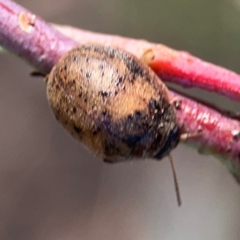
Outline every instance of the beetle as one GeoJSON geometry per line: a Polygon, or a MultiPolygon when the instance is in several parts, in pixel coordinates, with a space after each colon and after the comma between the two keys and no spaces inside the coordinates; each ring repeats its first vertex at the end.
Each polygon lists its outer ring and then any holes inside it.
{"type": "MultiPolygon", "coordinates": [[[[106,162],[111,163],[128,161],[134,159],[146,159],[146,158],[159,160],[168,155],[172,149],[176,147],[180,139],[180,131],[176,121],[176,115],[174,107],[170,102],[168,89],[165,85],[151,69],[148,65],[133,55],[121,49],[113,47],[96,44],[87,44],[75,48],[64,54],[46,78],[47,88],[47,97],[56,119],[76,138],[106,162]]],[[[176,175],[173,167],[175,184],[178,193],[178,187],[176,181],[176,175]]]]}

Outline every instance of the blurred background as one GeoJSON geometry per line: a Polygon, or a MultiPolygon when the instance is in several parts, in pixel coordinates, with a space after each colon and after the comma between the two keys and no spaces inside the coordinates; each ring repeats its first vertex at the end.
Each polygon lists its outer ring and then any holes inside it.
{"type": "MultiPolygon", "coordinates": [[[[103,163],[86,150],[62,129],[52,116],[45,95],[45,85],[41,78],[33,78],[28,75],[32,69],[27,63],[9,53],[0,54],[0,170],[0,240],[53,240],[57,239],[122,240],[157,240],[161,239],[168,240],[223,240],[227,239],[240,240],[240,187],[226,169],[215,157],[199,155],[194,149],[181,145],[173,151],[181,192],[183,204],[179,209],[177,205],[170,165],[167,158],[160,162],[148,161],[109,165],[103,163]]],[[[83,0],[79,1],[67,0],[44,0],[40,1],[20,0],[16,1],[48,21],[60,24],[66,24],[98,32],[114,34],[162,43],[176,49],[187,51],[203,59],[236,71],[240,73],[240,0],[161,0],[157,1],[149,0],[83,0]]],[[[228,109],[239,111],[239,105],[224,98],[192,89],[187,89],[189,93],[228,109]]]]}

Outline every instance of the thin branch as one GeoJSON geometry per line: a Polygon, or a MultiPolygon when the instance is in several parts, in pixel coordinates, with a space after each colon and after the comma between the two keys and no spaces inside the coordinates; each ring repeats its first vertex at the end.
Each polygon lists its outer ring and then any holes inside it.
{"type": "MultiPolygon", "coordinates": [[[[77,35],[79,43],[96,42],[120,47],[140,57],[149,49],[153,52],[155,58],[149,65],[165,80],[189,86],[200,87],[208,90],[212,90],[224,94],[230,98],[240,101],[240,76],[230,71],[203,61],[186,53],[173,50],[163,45],[150,43],[142,40],[137,40],[92,33],[85,31],[74,29],[74,39],[77,35]]],[[[15,3],[8,0],[0,0],[0,44],[11,51],[20,56],[44,73],[48,73],[53,66],[64,53],[78,44],[80,44],[61,34],[41,19],[15,3]]],[[[227,117],[208,107],[189,99],[175,93],[171,92],[172,102],[176,105],[178,122],[182,131],[191,135],[197,134],[197,136],[188,140],[188,144],[194,144],[199,150],[217,155],[233,174],[239,182],[240,180],[240,122],[227,117]]],[[[60,28],[66,35],[68,30],[72,33],[73,28],[60,28]]]]}
{"type": "Polygon", "coordinates": [[[151,50],[154,57],[153,61],[150,62],[150,66],[158,75],[162,80],[178,84],[187,87],[196,87],[204,89],[204,90],[213,91],[226,96],[233,100],[240,101],[240,76],[232,71],[223,68],[207,62],[193,56],[186,52],[174,50],[164,45],[160,44],[151,43],[144,40],[138,40],[117,36],[95,33],[79,29],[69,26],[64,26],[54,25],[55,28],[67,36],[82,44],[90,42],[96,42],[108,45],[111,45],[122,48],[140,58],[147,50],[151,50]]]}
{"type": "Polygon", "coordinates": [[[31,64],[43,73],[48,73],[57,61],[62,55],[65,52],[76,46],[76,42],[66,37],[60,33],[51,26],[35,15],[17,4],[11,1],[7,0],[0,0],[0,44],[15,54],[27,60],[31,64]]]}
{"type": "Polygon", "coordinates": [[[240,122],[225,116],[215,110],[173,92],[171,92],[172,101],[176,108],[177,112],[178,123],[184,133],[185,132],[191,134],[196,134],[196,137],[191,137],[185,141],[190,144],[197,148],[200,153],[210,153],[214,155],[219,158],[221,162],[225,164],[239,182],[240,182],[240,122]]]}

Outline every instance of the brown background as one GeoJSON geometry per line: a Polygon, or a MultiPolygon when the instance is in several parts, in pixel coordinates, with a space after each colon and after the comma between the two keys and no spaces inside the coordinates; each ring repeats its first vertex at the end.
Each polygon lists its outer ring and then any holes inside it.
{"type": "MultiPolygon", "coordinates": [[[[104,164],[88,152],[56,123],[49,109],[45,94],[45,86],[41,79],[28,77],[31,67],[11,54],[0,54],[0,70],[1,74],[0,85],[0,240],[52,240],[56,239],[125,240],[133,239],[142,240],[177,239],[194,240],[240,240],[240,188],[225,168],[213,157],[200,155],[194,150],[181,145],[173,153],[178,175],[183,203],[181,208],[177,207],[171,170],[167,158],[160,162],[149,161],[128,163],[111,166],[104,164]]],[[[137,38],[143,38],[156,42],[161,42],[174,48],[188,51],[204,59],[239,72],[240,54],[240,0],[234,0],[165,0],[159,1],[147,0],[84,0],[80,1],[66,0],[44,0],[40,1],[22,0],[19,3],[49,21],[61,24],[67,24],[99,32],[110,33],[137,38]]],[[[190,93],[212,101],[220,106],[237,110],[240,104],[232,103],[224,98],[191,90],[190,93]]]]}

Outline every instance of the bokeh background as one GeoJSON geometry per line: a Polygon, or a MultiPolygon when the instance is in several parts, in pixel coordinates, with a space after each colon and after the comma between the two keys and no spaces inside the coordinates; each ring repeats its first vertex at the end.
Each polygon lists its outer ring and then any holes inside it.
{"type": "MultiPolygon", "coordinates": [[[[149,161],[127,163],[109,166],[103,163],[86,150],[62,129],[52,116],[45,95],[45,83],[39,78],[33,78],[28,75],[32,69],[27,63],[9,53],[0,54],[0,220],[0,240],[7,240],[67,240],[83,239],[96,240],[136,240],[183,240],[223,240],[227,239],[240,240],[240,187],[221,163],[212,156],[199,155],[194,149],[181,145],[172,153],[174,158],[180,185],[183,204],[179,209],[177,205],[170,165],[167,158],[160,162],[149,161]]],[[[16,1],[50,22],[70,25],[98,32],[115,34],[162,43],[176,49],[188,51],[201,58],[233,70],[240,73],[240,0],[147,0],[83,0],[79,1],[67,0],[44,0],[40,1],[20,0],[16,1]]],[[[233,110],[239,110],[240,105],[220,97],[193,89],[187,89],[189,93],[206,100],[210,100],[219,106],[233,110]]]]}

